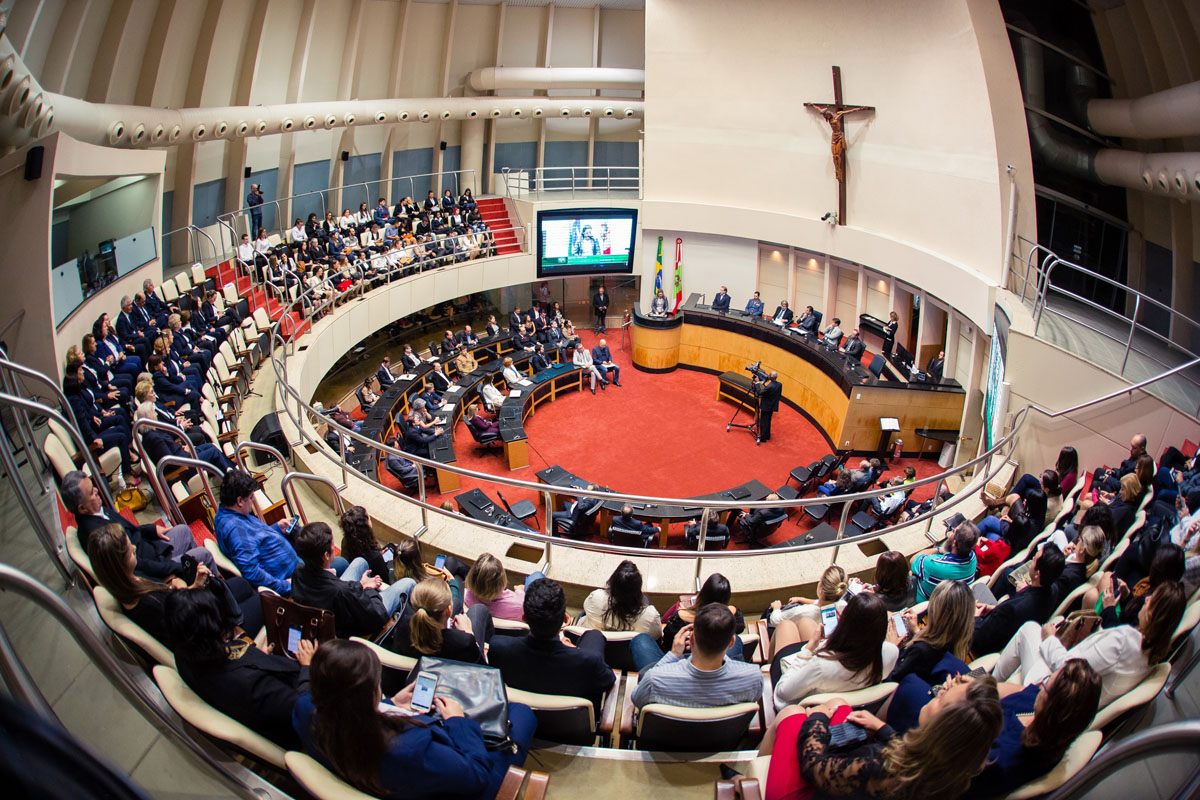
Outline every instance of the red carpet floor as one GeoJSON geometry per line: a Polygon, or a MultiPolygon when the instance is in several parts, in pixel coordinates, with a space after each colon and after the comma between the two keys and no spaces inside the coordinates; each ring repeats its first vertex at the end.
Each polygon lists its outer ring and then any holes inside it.
{"type": "MultiPolygon", "coordinates": [[[[610,385],[605,391],[573,393],[543,405],[524,421],[529,438],[530,467],[510,473],[502,451],[478,452],[461,422],[454,436],[459,467],[536,481],[536,472],[555,463],[589,481],[615,489],[665,497],[684,497],[719,491],[755,478],[773,489],[784,485],[792,468],[805,465],[831,452],[823,436],[803,415],[784,405],[773,418],[771,441],[756,446],[753,436],[743,429],[725,430],[736,406],[716,399],[717,376],[683,369],[664,374],[647,374],[632,368],[628,351],[619,350],[619,334],[607,337],[616,362],[621,366],[621,387],[610,385]]],[[[464,478],[460,491],[479,488],[494,499],[498,487],[511,503],[521,499],[539,500],[535,493],[464,478]]],[[[796,513],[767,541],[773,543],[794,537],[812,525],[796,513]]],[[[921,477],[937,473],[936,460],[905,459],[892,466],[889,476],[910,463],[921,477]]],[[[683,525],[672,527],[670,545],[683,547],[683,525]]],[[[592,346],[596,338],[589,332],[581,332],[585,345],[592,346]]],[[[454,495],[430,494],[430,501],[436,504],[454,495]]],[[[918,500],[932,494],[931,487],[916,493],[918,500]]],[[[751,421],[744,411],[736,421],[745,424],[751,421]]],[[[385,483],[395,485],[390,475],[381,470],[385,483]]]]}

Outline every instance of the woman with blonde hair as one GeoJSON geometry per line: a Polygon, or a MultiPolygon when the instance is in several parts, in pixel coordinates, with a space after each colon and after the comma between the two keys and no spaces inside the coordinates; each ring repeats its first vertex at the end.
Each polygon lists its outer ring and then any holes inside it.
{"type": "Polygon", "coordinates": [[[917,631],[917,616],[910,608],[901,615],[906,628],[911,634],[902,641],[899,657],[887,681],[898,682],[906,675],[915,674],[928,683],[937,683],[936,668],[940,674],[939,663],[952,656],[954,665],[965,673],[975,621],[975,597],[970,588],[962,581],[949,580],[939,583],[932,594],[928,606],[928,619],[926,627],[917,631]]]}
{"type": "Polygon", "coordinates": [[[817,597],[813,599],[797,596],[790,597],[786,604],[778,600],[771,603],[768,621],[773,628],[785,621],[803,617],[819,623],[821,607],[836,603],[844,609],[845,604],[843,600],[849,586],[846,571],[836,564],[826,568],[822,574],[817,586],[817,597]]]}
{"type": "Polygon", "coordinates": [[[483,605],[472,606],[466,614],[453,615],[453,597],[448,582],[437,578],[426,578],[418,582],[409,599],[415,613],[406,622],[397,624],[387,646],[395,652],[415,658],[426,655],[470,663],[483,663],[484,644],[491,638],[493,628],[490,615],[483,605]]]}
{"type": "Polygon", "coordinates": [[[515,591],[508,588],[506,572],[500,560],[490,553],[484,553],[476,561],[467,573],[464,603],[468,608],[478,603],[486,606],[493,619],[498,618],[516,621],[524,621],[524,589],[535,580],[545,577],[541,571],[535,571],[529,575],[520,589],[515,591]]]}

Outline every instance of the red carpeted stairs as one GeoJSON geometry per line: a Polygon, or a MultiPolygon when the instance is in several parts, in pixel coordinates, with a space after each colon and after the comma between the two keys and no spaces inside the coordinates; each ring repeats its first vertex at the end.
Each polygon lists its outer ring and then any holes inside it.
{"type": "MultiPolygon", "coordinates": [[[[253,286],[249,276],[238,275],[236,285],[238,296],[248,300],[251,314],[259,307],[264,307],[270,319],[275,322],[284,311],[284,307],[276,300],[261,289],[253,286]]],[[[285,325],[284,332],[295,331],[297,336],[310,328],[310,322],[298,312],[289,310],[288,314],[295,325],[285,325]]],[[[216,266],[209,268],[206,272],[207,277],[218,280],[218,274],[226,279],[237,271],[232,262],[225,262],[220,265],[219,273],[216,266]]],[[[222,291],[223,287],[217,286],[217,291],[222,291]]]]}
{"type": "Polygon", "coordinates": [[[515,233],[511,230],[515,224],[510,218],[503,198],[484,198],[477,201],[479,211],[484,221],[492,231],[496,243],[498,255],[512,254],[521,252],[515,233]]]}

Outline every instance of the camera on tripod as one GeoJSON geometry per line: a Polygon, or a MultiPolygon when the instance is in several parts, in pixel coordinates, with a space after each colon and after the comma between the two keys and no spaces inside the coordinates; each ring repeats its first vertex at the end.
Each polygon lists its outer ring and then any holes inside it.
{"type": "Polygon", "coordinates": [[[767,372],[761,368],[761,360],[755,364],[751,365],[747,365],[744,369],[751,374],[755,382],[765,382],[770,378],[767,372]]]}

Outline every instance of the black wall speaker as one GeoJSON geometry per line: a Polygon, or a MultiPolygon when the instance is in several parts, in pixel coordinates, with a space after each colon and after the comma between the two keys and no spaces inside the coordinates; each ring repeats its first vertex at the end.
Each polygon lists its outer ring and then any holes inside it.
{"type": "Polygon", "coordinates": [[[347,151],[341,151],[340,157],[343,162],[349,161],[348,160],[349,156],[349,152],[347,151]]]}
{"type": "Polygon", "coordinates": [[[25,180],[30,181],[36,181],[41,177],[44,154],[44,146],[38,145],[30,148],[27,152],[25,163],[24,176],[25,180]]]}
{"type": "Polygon", "coordinates": [[[439,144],[439,149],[444,152],[447,148],[447,142],[442,140],[439,144]]]}
{"type": "Polygon", "coordinates": [[[252,174],[252,168],[248,166],[244,168],[244,178],[250,178],[252,174]]]}
{"type": "MultiPolygon", "coordinates": [[[[254,427],[251,434],[251,441],[273,447],[286,457],[290,457],[290,451],[288,443],[282,433],[277,414],[273,413],[263,416],[254,427]]],[[[254,451],[255,462],[257,466],[262,466],[272,460],[270,455],[259,451],[254,451]]]]}

